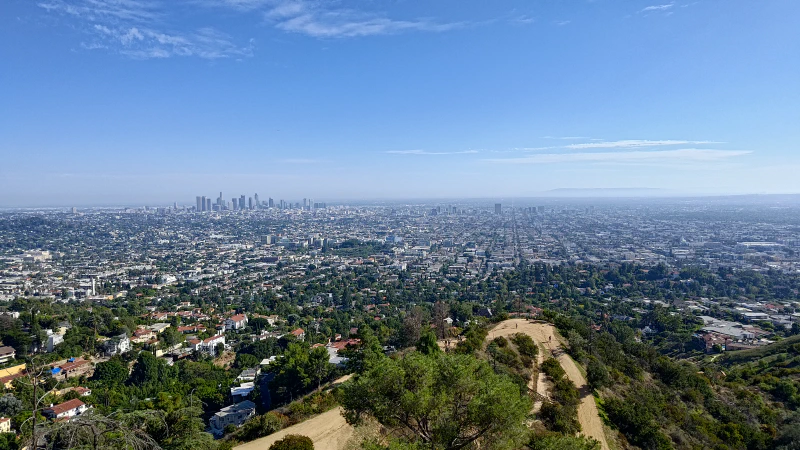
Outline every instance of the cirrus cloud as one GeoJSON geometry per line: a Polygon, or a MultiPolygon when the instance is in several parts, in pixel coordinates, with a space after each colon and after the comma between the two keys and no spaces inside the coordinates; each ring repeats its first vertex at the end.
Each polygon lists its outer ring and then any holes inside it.
{"type": "Polygon", "coordinates": [[[690,163],[705,162],[718,162],[735,157],[751,154],[752,151],[687,148],[683,149],[647,151],[601,152],[561,153],[536,154],[517,158],[503,158],[487,159],[487,162],[513,164],[542,164],[565,163],[599,163],[676,162],[690,163]]]}

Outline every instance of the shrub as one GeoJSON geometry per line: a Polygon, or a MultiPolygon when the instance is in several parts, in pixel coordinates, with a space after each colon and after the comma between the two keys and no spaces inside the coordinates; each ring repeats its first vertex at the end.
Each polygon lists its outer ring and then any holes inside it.
{"type": "Polygon", "coordinates": [[[308,437],[300,435],[287,435],[286,437],[272,444],[269,448],[269,450],[314,450],[313,441],[308,437]]]}
{"type": "Polygon", "coordinates": [[[517,347],[518,351],[521,355],[526,356],[531,359],[536,357],[538,353],[538,347],[530,336],[520,333],[518,333],[512,336],[512,341],[517,347]]]}
{"type": "Polygon", "coordinates": [[[577,419],[577,411],[575,407],[566,406],[553,402],[544,402],[539,413],[541,420],[549,430],[570,435],[575,434],[581,431],[581,426],[577,419]]]}
{"type": "Polygon", "coordinates": [[[561,366],[557,359],[551,357],[546,360],[542,363],[542,369],[551,379],[556,380],[560,379],[565,375],[565,371],[561,366]]]}
{"type": "Polygon", "coordinates": [[[603,364],[595,358],[592,358],[589,362],[587,369],[587,380],[590,386],[594,389],[599,389],[608,385],[610,381],[610,376],[608,371],[604,364],[603,364]]]}
{"type": "Polygon", "coordinates": [[[241,435],[244,440],[252,440],[272,434],[280,430],[288,424],[289,419],[285,416],[275,412],[268,412],[268,413],[254,417],[245,423],[242,428],[241,435]]]}

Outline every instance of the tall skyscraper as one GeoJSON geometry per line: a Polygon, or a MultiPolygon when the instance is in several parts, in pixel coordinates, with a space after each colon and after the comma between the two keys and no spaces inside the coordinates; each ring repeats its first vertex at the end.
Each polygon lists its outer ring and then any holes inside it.
{"type": "Polygon", "coordinates": [[[253,197],[249,197],[248,200],[248,209],[253,210],[254,208],[254,202],[253,197]]]}
{"type": "Polygon", "coordinates": [[[255,193],[254,196],[254,200],[256,209],[258,209],[261,205],[259,201],[259,197],[257,193],[255,193]]]}
{"type": "Polygon", "coordinates": [[[238,200],[237,198],[233,198],[232,201],[232,210],[236,211],[237,210],[239,209],[239,205],[238,200]]]}
{"type": "Polygon", "coordinates": [[[212,201],[210,197],[206,199],[206,211],[211,211],[212,209],[212,201]]]}
{"type": "Polygon", "coordinates": [[[241,195],[239,199],[239,208],[240,210],[244,210],[246,207],[246,200],[245,195],[241,195]]]}
{"type": "Polygon", "coordinates": [[[217,203],[219,205],[220,209],[224,206],[224,203],[223,194],[221,190],[218,198],[217,203]]]}
{"type": "Polygon", "coordinates": [[[202,201],[202,197],[198,196],[196,198],[196,211],[198,212],[202,211],[203,205],[202,201]]]}
{"type": "Polygon", "coordinates": [[[498,215],[502,213],[502,207],[501,203],[496,203],[495,206],[495,214],[499,214],[498,215]]]}
{"type": "Polygon", "coordinates": [[[199,210],[202,211],[206,211],[206,197],[204,196],[202,196],[201,201],[201,205],[199,210]]]}
{"type": "Polygon", "coordinates": [[[269,208],[273,208],[275,206],[274,199],[270,197],[268,200],[268,206],[269,208]]]}

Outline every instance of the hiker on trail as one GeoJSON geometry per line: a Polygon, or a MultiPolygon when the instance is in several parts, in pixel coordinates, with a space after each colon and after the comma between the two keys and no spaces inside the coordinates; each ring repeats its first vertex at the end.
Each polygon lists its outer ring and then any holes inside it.
{"type": "Polygon", "coordinates": [[[553,341],[552,340],[552,336],[549,336],[549,342],[553,341]]]}

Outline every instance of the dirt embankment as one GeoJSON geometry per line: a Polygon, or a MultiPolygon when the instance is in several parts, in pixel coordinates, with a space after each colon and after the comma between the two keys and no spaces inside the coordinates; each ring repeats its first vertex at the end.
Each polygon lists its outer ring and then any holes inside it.
{"type": "Polygon", "coordinates": [[[275,442],[290,434],[295,434],[307,436],[313,441],[315,450],[343,450],[353,433],[353,427],[347,424],[341,413],[341,407],[329,411],[260,439],[235,447],[238,450],[267,450],[275,442]]]}
{"type": "MultiPolygon", "coordinates": [[[[315,450],[341,450],[345,448],[354,431],[353,427],[347,423],[341,413],[342,408],[336,408],[265,437],[234,447],[238,450],[268,450],[272,444],[290,434],[296,434],[309,437],[314,443],[315,450]]],[[[332,385],[342,384],[353,376],[347,375],[334,381],[332,385]]]]}
{"type": "MultiPolygon", "coordinates": [[[[581,394],[581,402],[578,409],[578,420],[581,425],[583,434],[597,440],[601,443],[603,450],[609,449],[603,429],[603,423],[599,415],[598,409],[587,382],[574,361],[565,353],[554,328],[551,324],[540,322],[532,323],[525,319],[512,319],[500,323],[490,331],[488,339],[500,336],[508,336],[519,332],[526,333],[549,350],[558,360],[569,378],[576,386],[581,394]]],[[[544,374],[540,374],[540,378],[537,384],[537,393],[545,387],[542,378],[544,374]]],[[[540,361],[542,356],[540,351],[540,361]]]]}

